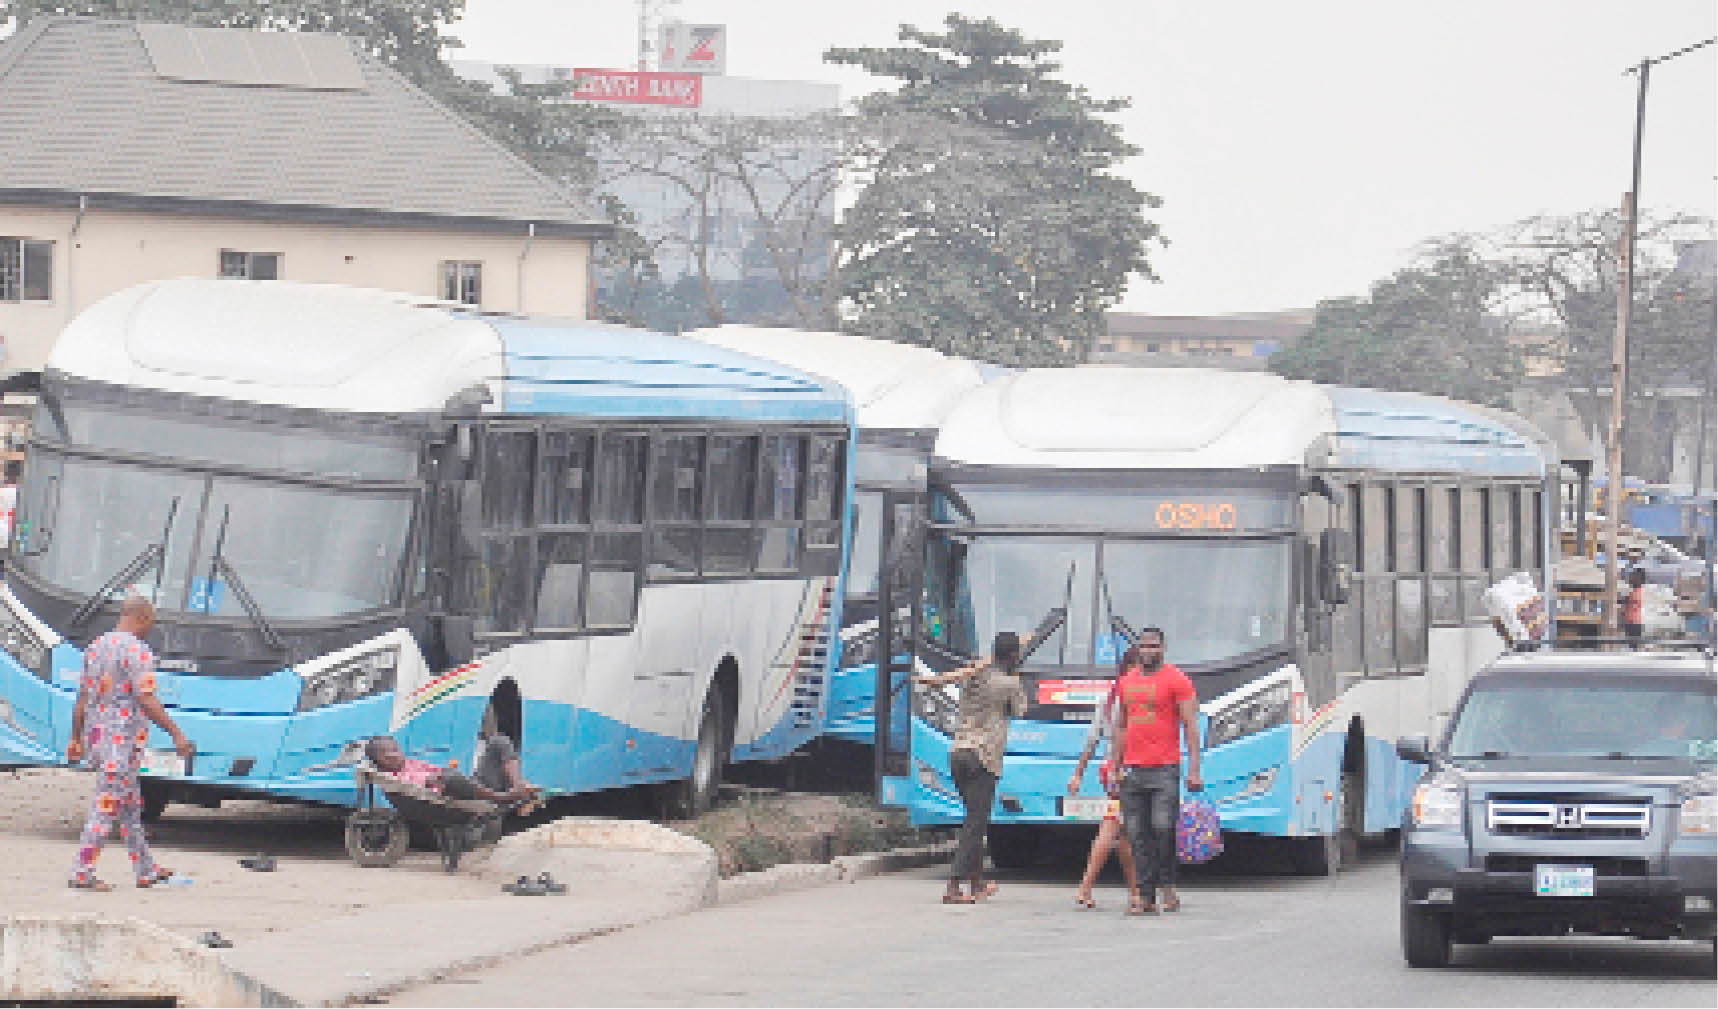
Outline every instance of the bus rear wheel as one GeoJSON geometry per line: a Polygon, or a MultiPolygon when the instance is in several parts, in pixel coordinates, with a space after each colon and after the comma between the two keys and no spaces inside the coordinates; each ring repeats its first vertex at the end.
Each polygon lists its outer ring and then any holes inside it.
{"type": "Polygon", "coordinates": [[[726,723],[727,706],[722,685],[718,682],[711,685],[703,703],[691,774],[688,778],[661,786],[663,814],[668,819],[692,819],[714,807],[727,759],[729,728],[726,723]]]}

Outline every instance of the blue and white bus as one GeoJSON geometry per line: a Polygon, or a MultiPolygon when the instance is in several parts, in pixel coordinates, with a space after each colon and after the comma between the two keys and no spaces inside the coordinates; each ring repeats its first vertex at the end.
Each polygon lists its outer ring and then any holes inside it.
{"type": "Polygon", "coordinates": [[[685,334],[690,337],[777,362],[837,382],[849,391],[856,413],[855,490],[852,513],[853,539],[837,665],[831,684],[825,733],[831,738],[870,746],[877,732],[875,699],[879,692],[877,661],[888,637],[900,659],[887,692],[896,700],[889,730],[895,743],[884,751],[905,752],[908,696],[900,687],[909,671],[904,658],[920,587],[915,577],[918,542],[912,535],[923,527],[927,467],[939,425],[956,402],[999,370],[924,347],[841,333],[729,325],[685,334]],[[887,610],[895,613],[894,623],[885,629],[879,615],[887,610]],[[896,575],[886,584],[880,573],[887,569],[896,575]]]}
{"type": "Polygon", "coordinates": [[[135,287],[92,306],[64,330],[45,369],[0,601],[0,764],[63,762],[83,644],[106,628],[122,596],[136,591],[157,602],[161,697],[198,748],[189,774],[153,753],[144,788],[148,804],[259,794],[350,805],[362,739],[391,732],[413,756],[469,766],[486,706],[519,747],[528,779],[561,792],[655,783],[683,813],[709,805],[726,761],[780,757],[820,733],[842,597],[853,417],[846,391],[818,377],[694,341],[591,323],[489,315],[401,294],[281,282],[176,280],[135,287]]]}
{"type": "MultiPolygon", "coordinates": [[[[1227,830],[1282,839],[1300,872],[1329,874],[1359,834],[1396,826],[1420,769],[1397,758],[1394,739],[1431,730],[1473,671],[1503,647],[1480,600],[1483,589],[1507,573],[1525,569],[1546,586],[1556,463],[1547,441],[1522,420],[1487,409],[1427,396],[1316,386],[1257,372],[1084,367],[1024,372],[992,381],[963,398],[941,425],[930,474],[931,509],[917,659],[932,669],[950,668],[984,652],[996,631],[1030,631],[1060,608],[1067,618],[1031,650],[1024,666],[1032,707],[1012,725],[990,848],[1000,865],[1022,864],[1053,825],[1094,821],[1103,807],[1095,769],[1077,798],[1065,791],[1089,721],[1113,679],[1117,656],[1136,627],[1163,627],[1170,660],[1191,675],[1200,697],[1206,791],[1227,830]]],[[[915,691],[910,774],[886,781],[884,799],[906,804],[919,824],[957,823],[962,809],[947,766],[956,695],[937,689],[915,691]]]]}

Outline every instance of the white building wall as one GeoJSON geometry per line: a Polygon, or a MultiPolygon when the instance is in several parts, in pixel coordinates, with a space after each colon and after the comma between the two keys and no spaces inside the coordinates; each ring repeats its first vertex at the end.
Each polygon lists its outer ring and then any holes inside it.
{"type": "Polygon", "coordinates": [[[302,224],[277,221],[89,210],[80,218],[76,210],[0,206],[0,236],[54,241],[53,301],[46,302],[0,302],[0,339],[6,348],[0,371],[40,369],[60,329],[82,308],[110,293],[146,281],[188,276],[217,277],[222,249],[281,254],[280,279],[371,287],[439,297],[440,262],[451,260],[482,262],[482,310],[522,312],[585,319],[589,301],[588,240],[528,236],[522,223],[517,235],[302,224]]]}

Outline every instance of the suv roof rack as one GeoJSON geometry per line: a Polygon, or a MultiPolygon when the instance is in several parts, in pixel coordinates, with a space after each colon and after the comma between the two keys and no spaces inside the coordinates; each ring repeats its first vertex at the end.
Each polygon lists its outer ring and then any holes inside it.
{"type": "Polygon", "coordinates": [[[1638,639],[1616,636],[1597,636],[1550,641],[1532,640],[1516,642],[1511,650],[1516,653],[1528,653],[1562,651],[1569,652],[1597,651],[1601,646],[1628,646],[1631,651],[1650,654],[1656,652],[1697,652],[1710,658],[1718,656],[1718,645],[1711,641],[1695,639],[1666,639],[1644,642],[1638,639]]]}

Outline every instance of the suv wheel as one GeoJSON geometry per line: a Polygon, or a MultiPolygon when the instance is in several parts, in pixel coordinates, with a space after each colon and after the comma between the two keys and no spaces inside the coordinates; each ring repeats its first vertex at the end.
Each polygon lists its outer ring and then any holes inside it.
{"type": "Polygon", "coordinates": [[[1404,894],[1401,909],[1401,941],[1404,958],[1411,968],[1440,968],[1449,965],[1452,948],[1452,924],[1449,915],[1413,905],[1404,894]]]}

